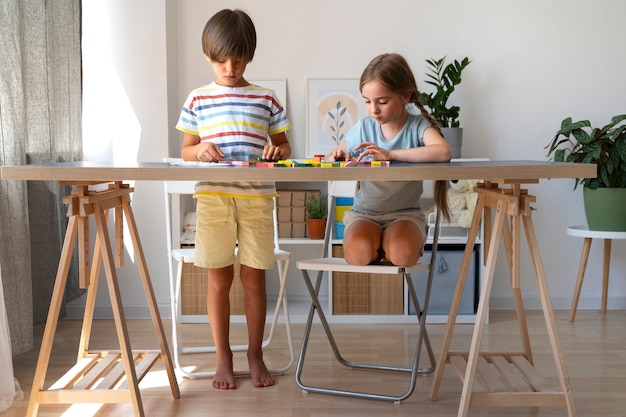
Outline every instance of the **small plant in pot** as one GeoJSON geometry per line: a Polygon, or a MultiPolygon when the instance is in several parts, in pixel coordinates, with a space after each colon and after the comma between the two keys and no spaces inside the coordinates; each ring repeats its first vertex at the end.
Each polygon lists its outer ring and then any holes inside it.
{"type": "Polygon", "coordinates": [[[455,91],[455,87],[461,83],[461,77],[462,71],[472,62],[466,57],[460,61],[455,60],[454,62],[445,65],[446,56],[438,60],[431,59],[425,60],[430,70],[426,74],[427,78],[426,83],[435,87],[436,91],[432,93],[422,93],[420,98],[423,104],[428,108],[430,113],[437,121],[442,129],[444,136],[449,143],[453,153],[453,157],[457,158],[461,157],[462,135],[459,119],[460,108],[457,106],[449,106],[447,102],[452,93],[455,91]]]}
{"type": "Polygon", "coordinates": [[[328,204],[327,197],[323,192],[318,194],[309,194],[306,201],[307,225],[310,239],[323,239],[324,237],[328,212],[328,204]]]}
{"type": "Polygon", "coordinates": [[[597,165],[597,178],[575,178],[574,190],[582,183],[586,215],[589,228],[593,230],[626,231],[626,173],[626,114],[614,116],[608,124],[602,127],[593,127],[588,119],[574,122],[570,116],[562,121],[560,129],[546,147],[548,151],[547,156],[553,156],[554,161],[559,162],[588,163],[597,165]]]}

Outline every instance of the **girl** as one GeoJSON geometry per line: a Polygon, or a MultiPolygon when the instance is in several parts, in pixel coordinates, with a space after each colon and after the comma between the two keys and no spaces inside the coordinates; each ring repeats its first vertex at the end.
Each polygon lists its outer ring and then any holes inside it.
{"type": "MultiPolygon", "coordinates": [[[[360,88],[369,116],[363,118],[347,133],[346,138],[328,157],[331,161],[342,160],[376,160],[412,162],[450,162],[451,152],[436,121],[428,114],[420,100],[420,94],[413,74],[406,60],[399,54],[382,54],[373,59],[364,70],[360,79],[360,88]],[[410,103],[418,108],[420,114],[414,114],[408,110],[410,103]]],[[[396,265],[411,265],[417,262],[422,254],[425,241],[425,218],[420,207],[420,199],[423,189],[423,181],[360,181],[354,200],[354,206],[344,214],[345,231],[343,241],[345,259],[349,264],[364,265],[376,262],[384,262],[396,265]]],[[[435,202],[445,219],[449,219],[449,212],[446,201],[446,181],[437,181],[435,185],[435,202]]]]}

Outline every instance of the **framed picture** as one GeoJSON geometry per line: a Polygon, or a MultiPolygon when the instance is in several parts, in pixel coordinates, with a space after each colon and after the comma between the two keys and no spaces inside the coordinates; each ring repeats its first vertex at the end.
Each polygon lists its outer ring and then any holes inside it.
{"type": "Polygon", "coordinates": [[[326,154],[333,150],[343,139],[352,126],[362,117],[367,115],[363,100],[359,90],[359,79],[307,79],[307,127],[306,158],[318,154],[326,154]]]}
{"type": "Polygon", "coordinates": [[[272,79],[270,80],[247,80],[250,84],[254,84],[256,85],[274,90],[278,99],[283,107],[283,108],[287,108],[286,83],[286,79],[272,79]]]}

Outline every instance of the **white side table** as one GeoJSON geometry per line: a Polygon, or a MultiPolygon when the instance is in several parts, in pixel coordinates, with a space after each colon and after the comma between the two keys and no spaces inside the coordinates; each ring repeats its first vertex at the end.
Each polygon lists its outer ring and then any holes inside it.
{"type": "Polygon", "coordinates": [[[604,239],[603,279],[602,288],[602,304],[601,313],[606,313],[610,261],[611,243],[613,239],[626,239],[626,232],[598,231],[591,230],[586,226],[571,226],[567,228],[567,234],[571,236],[583,237],[584,241],[577,278],[576,285],[571,307],[570,316],[570,321],[574,321],[587,262],[593,237],[604,239]]]}

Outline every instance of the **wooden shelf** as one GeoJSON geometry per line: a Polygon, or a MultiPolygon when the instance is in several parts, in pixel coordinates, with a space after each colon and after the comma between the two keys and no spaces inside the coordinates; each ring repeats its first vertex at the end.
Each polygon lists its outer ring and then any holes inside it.
{"type": "MultiPolygon", "coordinates": [[[[512,406],[523,407],[529,404],[536,406],[555,406],[566,407],[565,395],[554,395],[558,388],[550,384],[534,367],[523,354],[481,353],[478,358],[470,406],[512,406]]],[[[463,382],[468,362],[469,353],[450,353],[447,362],[452,365],[463,382]]]]}
{"type": "MultiPolygon", "coordinates": [[[[46,391],[40,393],[40,397],[44,403],[56,402],[63,398],[63,402],[80,403],[128,403],[130,398],[128,381],[121,351],[90,351],[59,379],[46,391]]],[[[134,365],[138,384],[148,372],[161,358],[161,351],[132,351],[134,365]]]]}

